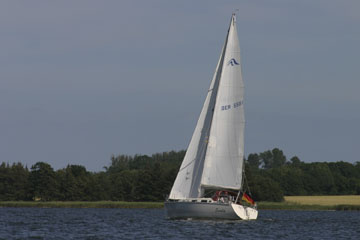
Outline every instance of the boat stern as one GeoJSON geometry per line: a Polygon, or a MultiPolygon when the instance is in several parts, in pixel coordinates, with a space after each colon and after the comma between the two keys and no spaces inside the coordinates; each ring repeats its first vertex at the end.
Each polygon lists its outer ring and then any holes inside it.
{"type": "Polygon", "coordinates": [[[233,203],[231,203],[231,206],[234,211],[240,219],[245,220],[253,220],[257,219],[258,215],[258,213],[257,209],[250,207],[245,206],[233,203]]]}

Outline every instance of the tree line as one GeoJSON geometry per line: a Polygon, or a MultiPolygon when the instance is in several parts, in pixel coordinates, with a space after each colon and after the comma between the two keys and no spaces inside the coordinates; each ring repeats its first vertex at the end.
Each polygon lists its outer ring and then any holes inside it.
{"type": "MultiPolygon", "coordinates": [[[[0,166],[0,201],[15,201],[19,200],[28,201],[95,201],[103,200],[122,201],[163,201],[170,191],[186,151],[172,151],[170,152],[158,153],[151,156],[143,155],[124,155],[112,156],[110,164],[104,171],[96,172],[88,172],[84,166],[78,165],[69,165],[65,168],[54,171],[50,164],[43,162],[38,162],[29,168],[21,163],[8,164],[3,162],[0,166]]],[[[284,195],[360,195],[360,162],[350,163],[341,161],[337,162],[319,162],[305,163],[295,156],[288,160],[280,149],[275,148],[264,152],[250,154],[245,161],[245,179],[244,183],[249,194],[257,201],[282,201],[284,195]]]]}

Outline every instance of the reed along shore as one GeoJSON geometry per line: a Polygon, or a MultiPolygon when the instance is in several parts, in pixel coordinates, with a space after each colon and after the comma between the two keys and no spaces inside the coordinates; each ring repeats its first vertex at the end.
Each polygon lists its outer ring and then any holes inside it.
{"type": "Polygon", "coordinates": [[[51,208],[163,208],[164,205],[163,202],[135,202],[113,201],[2,201],[0,203],[0,207],[28,207],[51,208]]]}
{"type": "MultiPolygon", "coordinates": [[[[360,195],[347,195],[345,196],[286,196],[284,202],[258,202],[257,205],[259,210],[356,210],[360,211],[360,195]]],[[[135,202],[113,201],[36,201],[0,201],[0,207],[28,207],[51,208],[151,208],[149,209],[164,208],[164,202],[135,202]]]]}

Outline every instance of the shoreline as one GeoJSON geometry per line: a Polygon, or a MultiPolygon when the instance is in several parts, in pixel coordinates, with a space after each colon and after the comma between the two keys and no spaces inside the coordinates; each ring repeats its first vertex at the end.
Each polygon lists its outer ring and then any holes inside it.
{"type": "MultiPolygon", "coordinates": [[[[5,207],[16,207],[20,208],[24,207],[35,208],[116,208],[139,209],[159,209],[164,207],[164,202],[135,202],[113,201],[97,201],[93,202],[87,201],[63,201],[65,202],[57,201],[42,202],[26,201],[0,201],[0,208],[5,207]]],[[[337,211],[360,211],[360,205],[343,204],[329,205],[307,204],[302,204],[284,201],[285,202],[258,202],[258,210],[311,210],[330,211],[328,210],[337,211]]]]}
{"type": "Polygon", "coordinates": [[[150,209],[163,208],[164,205],[163,202],[135,202],[113,201],[50,201],[46,202],[36,201],[0,201],[0,207],[23,207],[46,208],[146,208],[150,209]]]}
{"type": "Polygon", "coordinates": [[[360,211],[360,204],[358,205],[344,204],[329,205],[309,204],[303,204],[288,202],[259,202],[258,205],[258,209],[261,210],[294,210],[315,211],[360,211]]]}

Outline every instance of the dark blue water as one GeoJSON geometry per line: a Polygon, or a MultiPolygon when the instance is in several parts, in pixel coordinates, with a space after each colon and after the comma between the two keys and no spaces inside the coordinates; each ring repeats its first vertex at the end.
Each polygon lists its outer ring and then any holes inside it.
{"type": "Polygon", "coordinates": [[[360,239],[360,212],[352,211],[260,211],[258,221],[220,221],[168,220],[164,219],[164,210],[155,209],[74,209],[52,208],[0,208],[0,239],[140,239],[242,239],[345,239],[360,239]]]}

